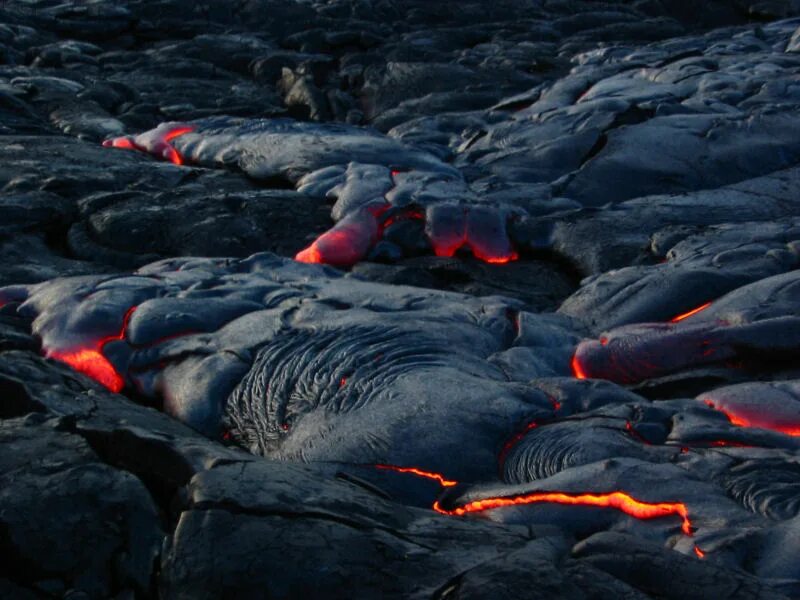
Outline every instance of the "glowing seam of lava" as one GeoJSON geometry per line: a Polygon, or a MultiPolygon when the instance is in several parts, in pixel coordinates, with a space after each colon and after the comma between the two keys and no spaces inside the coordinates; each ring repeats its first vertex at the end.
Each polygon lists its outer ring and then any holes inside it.
{"type": "Polygon", "coordinates": [[[102,350],[107,343],[125,339],[126,331],[131,317],[136,309],[135,305],[125,313],[121,329],[118,334],[102,338],[96,342],[94,348],[82,348],[74,351],[62,352],[57,351],[48,353],[49,357],[65,363],[77,371],[90,377],[111,391],[119,393],[124,388],[125,382],[123,378],[107,358],[102,354],[102,350]]]}
{"type": "Polygon", "coordinates": [[[426,471],[412,467],[401,467],[384,464],[377,464],[373,466],[378,469],[387,470],[402,473],[408,473],[422,477],[438,481],[441,486],[446,487],[452,487],[457,485],[457,481],[445,479],[441,474],[426,471]]]}
{"type": "Polygon", "coordinates": [[[676,323],[684,320],[704,310],[709,307],[713,303],[709,301],[687,312],[681,314],[675,317],[670,320],[671,323],[676,323]]]}
{"type": "Polygon", "coordinates": [[[323,258],[316,241],[314,241],[310,246],[296,254],[295,260],[299,262],[319,264],[323,263],[323,258]]]}
{"type": "Polygon", "coordinates": [[[580,379],[587,379],[587,375],[580,364],[577,355],[574,355],[571,363],[571,367],[575,378],[580,379]]]}
{"type": "Polygon", "coordinates": [[[506,264],[510,262],[518,260],[518,254],[514,252],[507,256],[495,257],[486,257],[475,255],[475,252],[473,248],[473,254],[481,260],[490,264],[506,264]]]}
{"type": "Polygon", "coordinates": [[[685,504],[676,502],[648,503],[637,500],[625,493],[620,491],[603,494],[570,494],[559,492],[539,492],[511,497],[499,497],[476,500],[451,510],[443,509],[437,500],[432,508],[443,515],[460,516],[470,513],[481,512],[498,508],[531,504],[536,503],[554,503],[568,505],[593,506],[615,508],[637,519],[650,519],[673,515],[679,516],[682,520],[681,531],[688,536],[692,536],[692,527],[685,504]]]}
{"type": "Polygon", "coordinates": [[[180,165],[184,165],[184,160],[180,153],[168,143],[180,136],[193,131],[194,128],[190,126],[185,126],[174,129],[170,131],[164,136],[164,140],[167,147],[166,148],[167,157],[173,164],[180,165]]]}
{"type": "MultiPolygon", "coordinates": [[[[188,125],[174,128],[163,135],[163,144],[162,157],[177,165],[183,165],[185,161],[183,156],[173,147],[168,143],[176,138],[187,133],[194,131],[194,127],[188,125]]],[[[136,142],[128,137],[118,137],[112,139],[106,140],[102,143],[103,147],[111,147],[121,149],[147,151],[146,149],[137,145],[136,142]]]]}
{"type": "MultiPolygon", "coordinates": [[[[443,509],[438,500],[433,503],[433,510],[446,516],[460,516],[499,508],[537,503],[552,503],[577,506],[591,506],[615,508],[632,517],[643,520],[658,518],[673,515],[681,518],[681,532],[687,536],[692,537],[692,526],[685,503],[674,502],[651,503],[640,501],[623,492],[618,491],[604,494],[570,494],[559,492],[539,492],[513,497],[496,497],[473,501],[451,510],[443,509]]],[[[376,463],[375,468],[416,475],[437,481],[444,487],[451,487],[457,485],[457,481],[447,480],[440,474],[425,471],[411,467],[400,467],[376,463]]],[[[694,551],[701,559],[706,553],[699,554],[698,549],[694,551]]]]}
{"type": "Polygon", "coordinates": [[[739,415],[737,415],[717,405],[711,400],[705,400],[704,403],[710,408],[720,412],[727,417],[731,424],[738,427],[766,429],[794,437],[800,437],[800,427],[780,426],[776,426],[759,423],[755,423],[739,415]]]}
{"type": "Polygon", "coordinates": [[[526,425],[524,429],[514,434],[503,446],[498,456],[498,463],[500,468],[502,469],[509,453],[530,431],[538,426],[537,421],[531,421],[526,425]]]}

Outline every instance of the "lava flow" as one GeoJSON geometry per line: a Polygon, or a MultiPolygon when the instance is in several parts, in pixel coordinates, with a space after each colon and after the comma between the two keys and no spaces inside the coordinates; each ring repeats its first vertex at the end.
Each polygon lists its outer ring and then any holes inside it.
{"type": "MultiPolygon", "coordinates": [[[[473,501],[453,509],[444,509],[437,499],[432,506],[434,511],[447,516],[460,516],[504,507],[525,505],[537,503],[551,503],[575,506],[590,506],[614,508],[628,515],[641,520],[654,519],[674,515],[681,518],[681,532],[688,537],[693,535],[692,526],[686,505],[680,502],[669,502],[651,503],[638,500],[623,492],[616,492],[597,494],[586,493],[582,494],[572,494],[560,492],[540,492],[508,497],[496,497],[473,501]]],[[[442,487],[452,487],[458,484],[457,481],[445,479],[442,475],[411,467],[401,467],[384,464],[375,464],[374,468],[409,474],[437,481],[442,487]]],[[[695,552],[701,559],[705,553],[695,546],[695,552]]]]}
{"type": "Polygon", "coordinates": [[[164,140],[166,147],[164,151],[165,155],[173,164],[180,165],[184,165],[184,159],[178,151],[173,146],[168,143],[180,136],[193,131],[193,127],[189,126],[185,126],[183,127],[179,127],[170,131],[164,136],[164,140]]]}
{"type": "MultiPolygon", "coordinates": [[[[123,136],[106,140],[101,144],[105,147],[140,151],[147,152],[168,160],[176,165],[182,165],[186,162],[184,158],[169,142],[180,136],[193,131],[194,127],[187,125],[180,125],[166,130],[166,132],[156,137],[148,137],[144,140],[136,137],[123,136]]],[[[157,127],[156,132],[164,127],[162,126],[157,127]]]]}
{"type": "Polygon", "coordinates": [[[744,414],[743,410],[738,412],[729,406],[723,407],[709,399],[703,401],[708,407],[720,412],[726,416],[732,425],[741,427],[766,429],[794,437],[800,437],[800,424],[781,424],[770,420],[769,415],[752,414],[744,414]]]}
{"type": "Polygon", "coordinates": [[[571,366],[575,379],[587,379],[587,376],[583,368],[578,359],[577,354],[575,354],[572,359],[571,366]]]}
{"type": "Polygon", "coordinates": [[[457,481],[445,479],[441,474],[426,471],[411,467],[401,467],[384,464],[377,464],[373,466],[378,469],[394,471],[400,473],[409,473],[421,477],[437,481],[442,487],[452,487],[457,485],[457,481]]]}
{"type": "Polygon", "coordinates": [[[679,516],[682,521],[681,531],[688,536],[692,536],[692,529],[685,504],[676,502],[650,503],[639,501],[625,493],[617,491],[603,494],[570,494],[559,492],[538,492],[510,497],[498,497],[476,500],[450,510],[442,508],[438,501],[434,503],[433,509],[442,514],[453,516],[457,516],[511,506],[517,506],[538,503],[554,503],[566,505],[593,506],[615,508],[638,519],[650,519],[674,515],[679,516]]]}
{"type": "Polygon", "coordinates": [[[704,310],[709,307],[713,303],[709,301],[691,310],[676,316],[669,321],[672,323],[677,323],[686,319],[704,310]]]}
{"type": "MultiPolygon", "coordinates": [[[[329,230],[320,235],[311,245],[296,254],[295,260],[308,263],[322,263],[342,267],[348,267],[363,259],[377,242],[382,239],[386,229],[398,221],[425,220],[425,215],[420,209],[412,207],[400,212],[389,213],[389,203],[368,206],[347,215],[329,230]]],[[[470,238],[465,228],[458,237],[451,237],[446,240],[429,237],[435,255],[441,257],[452,257],[460,248],[469,248],[476,259],[491,264],[505,264],[518,259],[518,254],[508,246],[508,240],[483,240],[476,237],[470,238]]]]}
{"type": "Polygon", "coordinates": [[[500,469],[502,469],[511,450],[532,430],[538,426],[537,421],[531,421],[521,430],[508,439],[501,449],[498,455],[498,464],[500,469]]]}
{"type": "Polygon", "coordinates": [[[65,363],[77,371],[85,374],[113,392],[121,392],[125,385],[124,379],[107,358],[103,355],[102,350],[107,343],[125,339],[126,331],[131,317],[136,309],[134,305],[125,314],[120,333],[102,338],[94,343],[93,347],[88,347],[66,352],[54,351],[48,353],[48,357],[65,363]]]}

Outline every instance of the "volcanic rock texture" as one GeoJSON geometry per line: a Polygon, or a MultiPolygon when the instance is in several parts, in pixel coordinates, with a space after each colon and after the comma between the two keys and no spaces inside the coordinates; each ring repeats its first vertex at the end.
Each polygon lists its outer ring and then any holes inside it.
{"type": "Polygon", "coordinates": [[[800,41],[800,3],[793,1],[367,0],[111,1],[14,0],[0,3],[0,563],[2,598],[358,598],[775,599],[800,597],[800,41]]]}

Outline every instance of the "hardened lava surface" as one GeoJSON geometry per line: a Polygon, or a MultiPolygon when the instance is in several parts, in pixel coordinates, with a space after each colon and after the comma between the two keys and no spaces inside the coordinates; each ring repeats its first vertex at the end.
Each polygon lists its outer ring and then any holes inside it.
{"type": "Polygon", "coordinates": [[[362,598],[783,599],[800,597],[800,55],[800,4],[794,0],[627,1],[535,0],[279,0],[179,2],[172,0],[14,0],[0,3],[0,576],[0,597],[28,599],[362,598]]]}

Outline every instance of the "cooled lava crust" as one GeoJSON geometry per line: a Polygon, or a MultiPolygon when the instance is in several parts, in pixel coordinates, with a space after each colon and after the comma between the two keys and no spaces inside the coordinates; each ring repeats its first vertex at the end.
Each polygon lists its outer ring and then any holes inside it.
{"type": "Polygon", "coordinates": [[[0,589],[2,598],[459,598],[779,599],[800,597],[800,58],[800,3],[769,1],[392,0],[20,1],[0,3],[0,589]]]}

